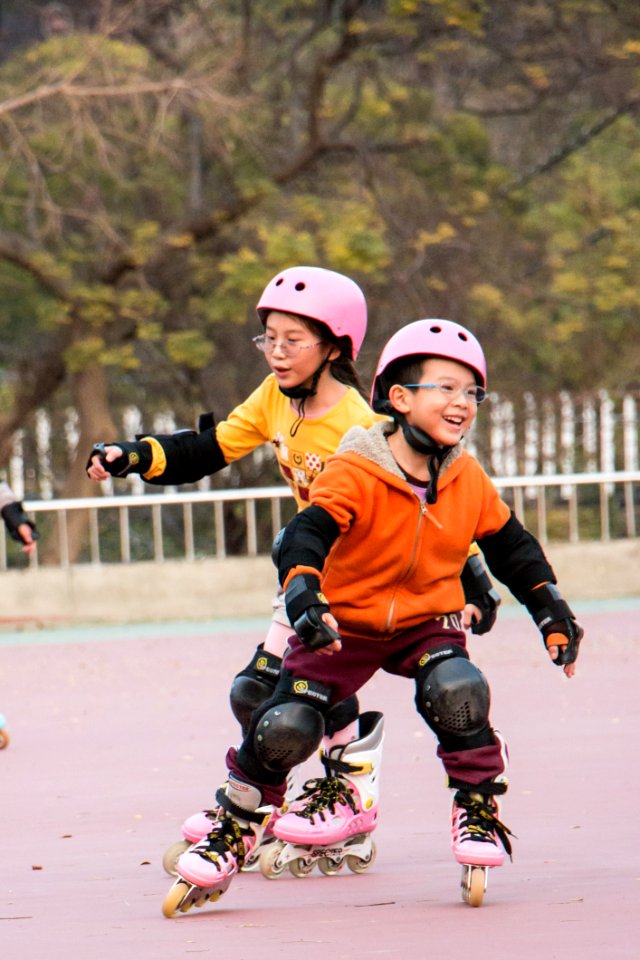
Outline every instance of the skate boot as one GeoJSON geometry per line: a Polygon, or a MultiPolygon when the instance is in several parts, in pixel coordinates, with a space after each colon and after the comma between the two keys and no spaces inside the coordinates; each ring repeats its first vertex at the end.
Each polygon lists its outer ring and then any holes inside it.
{"type": "Polygon", "coordinates": [[[272,806],[259,807],[261,796],[259,790],[230,776],[226,786],[218,790],[217,799],[220,805],[217,819],[210,823],[210,830],[208,834],[179,857],[177,864],[177,878],[164,900],[163,912],[166,917],[171,917],[178,911],[185,913],[193,906],[202,906],[208,901],[216,901],[227,889],[234,874],[238,872],[260,841],[272,814],[272,806]]]}
{"type": "Polygon", "coordinates": [[[359,722],[359,738],[346,744],[330,748],[321,757],[327,776],[307,781],[302,794],[287,813],[277,819],[271,828],[276,838],[260,855],[260,870],[266,878],[275,879],[288,867],[293,876],[305,876],[312,872],[316,863],[323,874],[332,875],[341,870],[345,862],[351,871],[358,873],[365,872],[375,861],[375,848],[371,836],[378,819],[379,776],[383,738],[383,718],[381,713],[370,712],[362,715],[359,722]]]}
{"type": "MultiPolygon", "coordinates": [[[[166,873],[171,876],[177,876],[177,861],[190,847],[204,839],[210,832],[213,826],[219,819],[219,808],[196,812],[188,817],[183,823],[181,828],[183,836],[182,840],[177,841],[168,847],[163,856],[163,867],[166,873]]],[[[287,789],[283,806],[274,810],[260,842],[246,859],[241,869],[245,872],[256,870],[258,866],[259,856],[263,846],[275,839],[271,828],[278,817],[289,810],[294,800],[299,797],[302,792],[304,782],[300,772],[300,768],[296,767],[290,773],[287,779],[287,789]]]]}
{"type": "Polygon", "coordinates": [[[486,889],[489,868],[503,866],[505,852],[511,857],[511,845],[508,837],[513,834],[498,818],[499,809],[497,797],[460,789],[454,795],[451,821],[453,853],[457,861],[463,865],[461,884],[463,900],[473,907],[481,906],[486,889]]]}

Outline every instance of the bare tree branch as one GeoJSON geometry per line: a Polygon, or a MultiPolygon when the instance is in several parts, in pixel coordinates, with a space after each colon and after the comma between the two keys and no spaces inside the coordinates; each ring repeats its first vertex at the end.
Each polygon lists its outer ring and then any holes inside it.
{"type": "Polygon", "coordinates": [[[608,111],[598,120],[579,131],[577,135],[562,144],[543,160],[529,168],[498,191],[498,196],[506,196],[527,184],[539,176],[550,171],[598,136],[621,117],[636,111],[640,105],[640,99],[635,99],[608,111]]]}
{"type": "Polygon", "coordinates": [[[38,248],[26,241],[19,235],[7,232],[0,232],[0,258],[20,267],[36,279],[41,286],[59,300],[67,304],[72,304],[72,297],[67,284],[46,270],[38,260],[38,248]]]}

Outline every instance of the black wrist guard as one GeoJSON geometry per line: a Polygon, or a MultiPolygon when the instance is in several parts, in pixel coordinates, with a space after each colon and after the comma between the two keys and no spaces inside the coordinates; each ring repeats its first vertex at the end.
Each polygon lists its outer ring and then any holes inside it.
{"type": "Polygon", "coordinates": [[[296,633],[306,648],[313,651],[329,645],[341,637],[321,619],[323,614],[330,612],[329,604],[320,589],[320,580],[318,575],[300,574],[293,577],[285,590],[285,604],[288,617],[296,633]]]}
{"type": "Polygon", "coordinates": [[[37,540],[39,536],[35,526],[29,519],[25,513],[21,502],[15,501],[8,504],[2,509],[1,514],[6,526],[8,532],[12,539],[19,543],[25,543],[18,530],[21,525],[26,524],[31,528],[33,540],[37,540]]]}
{"type": "Polygon", "coordinates": [[[123,442],[117,441],[111,444],[97,443],[93,446],[86,465],[87,471],[91,466],[92,457],[98,456],[104,468],[111,476],[123,478],[132,473],[145,474],[151,467],[153,458],[150,444],[145,441],[123,442]],[[106,446],[117,446],[123,451],[121,456],[108,463],[106,459],[106,446]]]}
{"type": "Polygon", "coordinates": [[[494,625],[497,617],[497,609],[501,602],[501,598],[495,589],[478,555],[468,557],[460,577],[464,592],[466,604],[475,604],[481,612],[481,619],[473,622],[471,628],[473,634],[479,635],[489,632],[494,625]]]}
{"type": "Polygon", "coordinates": [[[557,633],[564,639],[550,645],[566,645],[564,650],[559,650],[558,656],[552,661],[557,665],[563,665],[574,662],[578,656],[579,644],[584,632],[576,620],[571,608],[561,596],[557,586],[552,583],[546,583],[530,592],[530,598],[526,604],[527,608],[541,633],[546,648],[548,638],[557,633]]]}

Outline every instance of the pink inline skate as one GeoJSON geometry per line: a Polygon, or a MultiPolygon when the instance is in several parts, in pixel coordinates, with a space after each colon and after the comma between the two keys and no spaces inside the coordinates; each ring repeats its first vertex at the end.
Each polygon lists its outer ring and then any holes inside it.
{"type": "Polygon", "coordinates": [[[259,789],[230,777],[226,785],[218,791],[217,798],[220,804],[217,819],[209,822],[209,833],[179,857],[176,866],[177,878],[167,894],[163,903],[163,914],[170,918],[177,912],[185,913],[193,906],[202,906],[208,901],[217,901],[228,888],[234,875],[238,872],[260,843],[273,811],[271,806],[260,806],[261,796],[259,789]]]}
{"type": "Polygon", "coordinates": [[[496,797],[458,789],[453,798],[451,823],[453,852],[456,859],[463,867],[461,882],[462,899],[471,906],[478,907],[482,904],[487,885],[489,868],[503,866],[505,854],[511,855],[510,830],[498,819],[499,807],[496,797]]]}
{"type": "MultiPolygon", "coordinates": [[[[183,838],[169,846],[163,856],[163,867],[166,873],[171,876],[177,876],[177,863],[180,856],[207,836],[219,819],[219,808],[196,812],[186,819],[181,827],[183,838]]],[[[275,838],[271,828],[276,819],[291,808],[294,801],[302,792],[304,780],[298,767],[293,769],[287,779],[287,788],[285,802],[281,808],[274,809],[271,819],[264,832],[260,844],[254,848],[243,864],[242,871],[247,872],[257,869],[259,856],[263,845],[270,842],[275,838]]]]}
{"type": "Polygon", "coordinates": [[[294,876],[303,877],[311,873],[316,863],[323,874],[332,875],[342,869],[344,862],[355,873],[366,872],[374,862],[376,850],[371,835],[378,822],[379,775],[383,738],[383,714],[371,712],[360,716],[358,739],[330,749],[321,756],[328,776],[307,781],[303,792],[290,811],[277,818],[271,828],[276,839],[264,847],[259,856],[260,871],[269,879],[277,879],[287,868],[294,876]]]}

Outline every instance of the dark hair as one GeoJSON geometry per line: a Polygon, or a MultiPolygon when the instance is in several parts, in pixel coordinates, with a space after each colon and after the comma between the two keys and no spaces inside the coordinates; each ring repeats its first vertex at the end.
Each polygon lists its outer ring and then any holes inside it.
{"type": "Polygon", "coordinates": [[[329,362],[332,375],[336,380],[350,387],[354,387],[368,403],[369,397],[356,370],[354,362],[351,358],[352,348],[351,338],[347,336],[337,337],[325,323],[296,314],[312,333],[340,350],[339,357],[329,362]]]}
{"type": "Polygon", "coordinates": [[[392,361],[379,377],[379,382],[383,395],[388,399],[389,391],[394,384],[416,383],[420,381],[425,361],[429,359],[429,355],[410,355],[412,356],[402,357],[392,361]]]}

